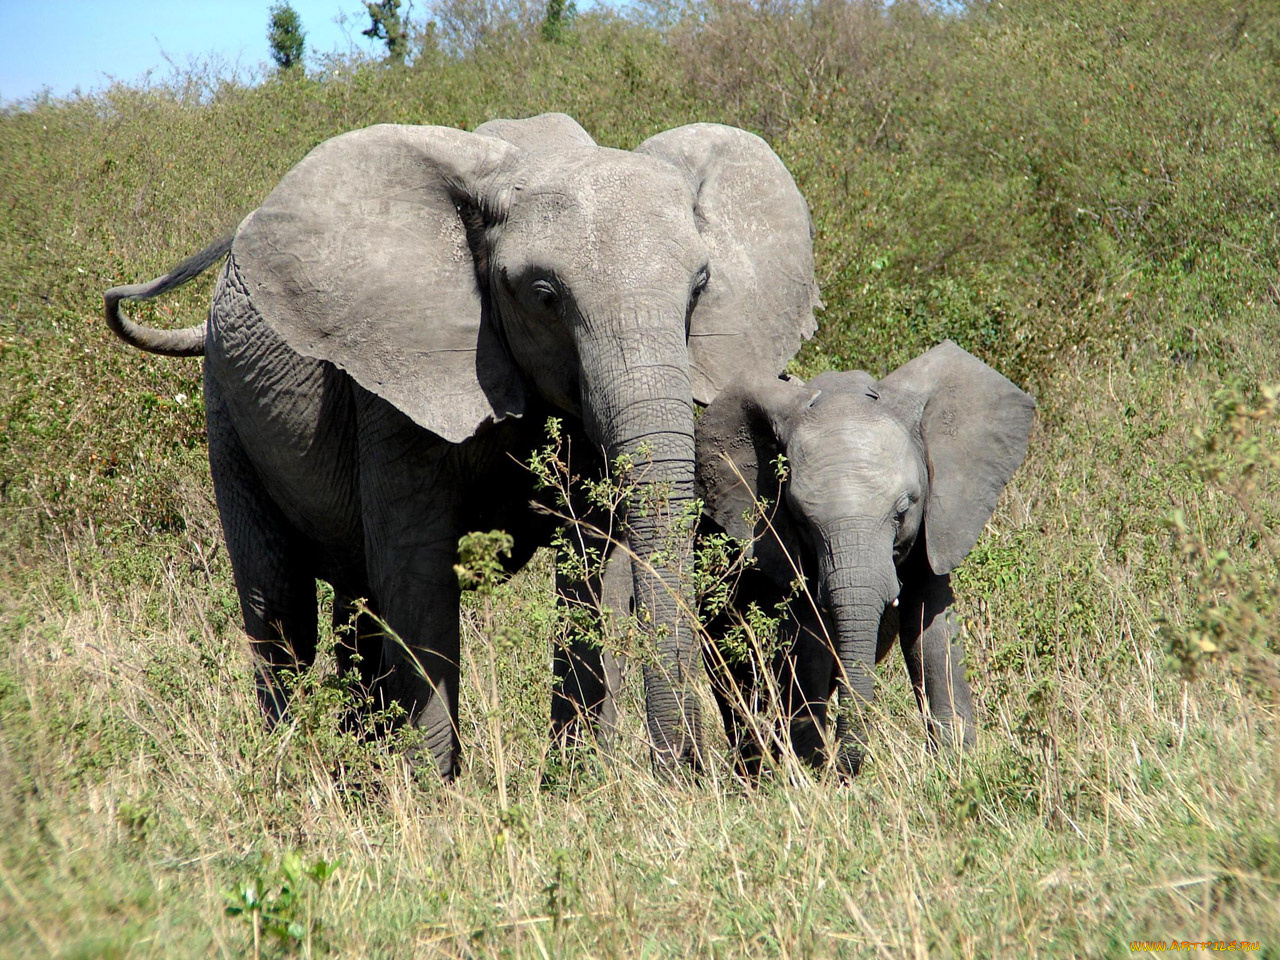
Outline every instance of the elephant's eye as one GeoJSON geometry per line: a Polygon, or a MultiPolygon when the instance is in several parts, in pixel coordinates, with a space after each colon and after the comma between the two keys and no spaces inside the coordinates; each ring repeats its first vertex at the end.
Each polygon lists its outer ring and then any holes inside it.
{"type": "Polygon", "coordinates": [[[911,501],[909,497],[904,497],[896,504],[894,516],[894,522],[896,527],[901,528],[905,520],[905,517],[911,506],[911,501]]]}
{"type": "Polygon", "coordinates": [[[531,288],[534,298],[545,308],[554,308],[559,299],[559,293],[555,283],[548,279],[538,279],[532,283],[531,288]]]}
{"type": "Polygon", "coordinates": [[[691,292],[691,299],[696,300],[705,290],[708,284],[710,274],[709,267],[704,266],[695,279],[691,292]]]}

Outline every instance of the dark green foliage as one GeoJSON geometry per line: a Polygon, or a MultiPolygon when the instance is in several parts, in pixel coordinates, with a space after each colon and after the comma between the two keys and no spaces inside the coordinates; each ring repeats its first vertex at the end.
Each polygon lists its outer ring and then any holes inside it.
{"type": "Polygon", "coordinates": [[[271,6],[268,34],[271,56],[278,68],[285,70],[302,64],[304,53],[305,32],[298,14],[288,2],[280,2],[271,6]]]}
{"type": "Polygon", "coordinates": [[[1280,426],[1276,423],[1280,386],[1263,386],[1256,396],[1246,396],[1238,387],[1221,391],[1213,398],[1216,422],[1198,436],[1186,462],[1188,472],[1231,499],[1241,515],[1233,535],[1247,550],[1216,547],[1204,534],[1194,530],[1183,510],[1172,511],[1167,524],[1195,572],[1196,603],[1186,621],[1165,616],[1161,624],[1171,660],[1186,679],[1195,679],[1208,663],[1226,660],[1272,699],[1280,699],[1280,605],[1276,604],[1275,573],[1280,564],[1280,539],[1274,505],[1268,497],[1280,466],[1280,426]]]}
{"type": "Polygon", "coordinates": [[[408,43],[409,37],[407,24],[402,20],[399,10],[402,0],[366,0],[365,4],[371,23],[370,27],[361,32],[364,36],[385,42],[388,61],[395,66],[403,66],[408,52],[408,43]]]}
{"type": "Polygon", "coordinates": [[[459,562],[454,568],[460,587],[464,590],[473,590],[482,595],[490,594],[506,577],[502,557],[510,557],[513,541],[510,535],[498,530],[483,533],[477,532],[465,535],[459,541],[459,562]]]}

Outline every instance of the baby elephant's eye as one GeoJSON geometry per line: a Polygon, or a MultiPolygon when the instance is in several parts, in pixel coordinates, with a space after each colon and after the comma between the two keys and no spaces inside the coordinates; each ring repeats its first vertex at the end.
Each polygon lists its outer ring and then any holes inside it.
{"type": "Polygon", "coordinates": [[[555,306],[559,299],[559,294],[556,284],[548,279],[540,279],[533,282],[531,287],[534,298],[544,307],[551,308],[555,306]]]}
{"type": "Polygon", "coordinates": [[[900,528],[905,521],[905,517],[911,506],[911,501],[909,497],[904,497],[898,501],[895,508],[894,521],[896,526],[900,528]]]}

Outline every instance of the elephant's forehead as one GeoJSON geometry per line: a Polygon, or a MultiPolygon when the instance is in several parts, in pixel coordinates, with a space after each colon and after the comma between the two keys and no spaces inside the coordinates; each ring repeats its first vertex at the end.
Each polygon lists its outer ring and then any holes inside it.
{"type": "Polygon", "coordinates": [[[643,203],[651,197],[656,202],[664,202],[678,197],[687,199],[689,188],[673,166],[654,157],[615,149],[593,148],[539,155],[531,159],[520,186],[522,191],[533,197],[545,195],[560,196],[569,202],[582,205],[643,203]]]}
{"type": "Polygon", "coordinates": [[[878,514],[887,511],[905,492],[918,494],[926,479],[923,465],[906,431],[895,422],[866,410],[848,412],[852,415],[807,418],[792,434],[786,451],[791,468],[789,495],[800,509],[816,520],[852,513],[860,515],[867,510],[878,514]]]}
{"type": "Polygon", "coordinates": [[[561,238],[566,227],[572,227],[584,236],[615,237],[643,244],[652,233],[655,222],[694,228],[692,217],[693,197],[689,188],[672,166],[652,158],[623,151],[594,149],[538,158],[516,189],[512,207],[513,223],[535,230],[559,231],[561,238]]]}
{"type": "Polygon", "coordinates": [[[829,398],[823,397],[808,410],[797,426],[788,445],[788,454],[801,470],[801,465],[828,463],[842,464],[846,469],[866,464],[884,468],[909,461],[914,447],[912,438],[897,420],[879,407],[881,401],[868,397],[837,396],[829,398]]]}

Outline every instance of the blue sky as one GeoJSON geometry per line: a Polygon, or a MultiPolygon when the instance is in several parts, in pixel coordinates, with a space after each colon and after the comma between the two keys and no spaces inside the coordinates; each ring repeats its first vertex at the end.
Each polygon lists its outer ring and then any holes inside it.
{"type": "MultiPolygon", "coordinates": [[[[32,96],[47,87],[57,97],[79,88],[85,92],[102,89],[114,79],[133,83],[150,70],[154,80],[163,80],[179,69],[210,59],[243,75],[270,60],[266,36],[271,0],[0,0],[0,102],[32,96]]],[[[307,58],[318,52],[346,52],[353,48],[373,51],[378,47],[359,33],[369,24],[361,0],[290,0],[306,29],[307,58]],[[345,13],[345,28],[334,21],[345,13]]],[[[415,3],[410,12],[415,19],[425,15],[425,4],[415,3]]]]}

